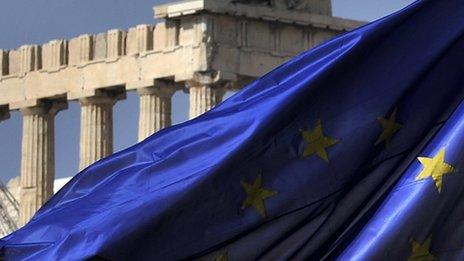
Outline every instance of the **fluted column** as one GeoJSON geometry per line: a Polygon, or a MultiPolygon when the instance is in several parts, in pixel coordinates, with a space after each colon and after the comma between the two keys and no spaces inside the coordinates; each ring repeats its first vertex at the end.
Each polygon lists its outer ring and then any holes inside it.
{"type": "Polygon", "coordinates": [[[79,169],[81,170],[102,158],[113,153],[113,107],[117,99],[108,95],[99,95],[101,96],[96,96],[79,99],[81,107],[80,145],[80,156],[79,169]]]}
{"type": "Polygon", "coordinates": [[[23,116],[22,150],[20,184],[21,188],[20,201],[20,225],[26,224],[35,213],[49,198],[53,193],[53,182],[55,177],[54,168],[54,118],[57,112],[63,108],[63,104],[44,103],[43,105],[33,107],[21,108],[20,110],[23,116]]]}
{"type": "Polygon", "coordinates": [[[226,90],[217,85],[211,84],[193,84],[195,85],[190,84],[189,91],[190,108],[189,109],[189,118],[192,119],[198,116],[211,109],[215,106],[222,101],[222,98],[226,90]]]}
{"type": "Polygon", "coordinates": [[[139,126],[138,135],[138,140],[141,141],[157,131],[171,125],[171,98],[175,91],[174,87],[169,85],[164,85],[160,86],[156,86],[152,87],[140,88],[137,90],[140,96],[139,126]]]}

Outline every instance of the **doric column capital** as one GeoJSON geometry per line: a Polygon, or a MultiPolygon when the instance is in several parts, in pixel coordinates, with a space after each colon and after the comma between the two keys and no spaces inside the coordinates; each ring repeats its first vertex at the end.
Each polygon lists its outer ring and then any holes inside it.
{"type": "Polygon", "coordinates": [[[189,95],[190,105],[189,114],[189,118],[192,119],[204,113],[212,108],[222,101],[222,98],[225,93],[227,84],[228,81],[221,80],[214,72],[207,72],[203,73],[197,73],[193,80],[187,82],[189,95]]]}
{"type": "Polygon", "coordinates": [[[67,98],[78,99],[81,105],[80,142],[80,158],[79,169],[81,170],[100,159],[112,153],[113,149],[113,106],[117,100],[125,98],[125,91],[109,90],[93,90],[70,95],[67,98]]]}
{"type": "Polygon", "coordinates": [[[147,87],[138,88],[137,91],[140,96],[147,95],[156,95],[160,97],[167,98],[171,98],[174,93],[175,93],[177,89],[175,83],[170,81],[159,80],[155,80],[153,86],[147,87]]]}
{"type": "Polygon", "coordinates": [[[112,106],[116,103],[117,99],[113,97],[109,96],[95,96],[91,97],[80,98],[78,102],[82,105],[80,106],[93,105],[101,105],[112,106]]]}
{"type": "Polygon", "coordinates": [[[192,79],[186,81],[186,88],[196,87],[203,86],[208,86],[209,88],[222,89],[232,89],[232,88],[236,81],[237,83],[238,77],[236,74],[230,74],[218,71],[206,71],[202,72],[198,72],[194,73],[192,79]]]}
{"type": "Polygon", "coordinates": [[[126,98],[126,94],[125,91],[117,90],[85,90],[87,91],[76,92],[68,94],[68,100],[78,100],[81,106],[92,105],[113,106],[118,100],[122,100],[126,98]]]}
{"type": "Polygon", "coordinates": [[[188,88],[192,87],[203,86],[208,86],[213,88],[219,86],[221,86],[223,81],[220,79],[219,74],[215,71],[206,71],[204,72],[196,72],[193,77],[193,78],[187,81],[186,84],[188,88]]]}
{"type": "Polygon", "coordinates": [[[56,100],[37,100],[33,101],[28,101],[21,104],[17,103],[15,104],[15,108],[18,108],[23,116],[36,115],[46,115],[55,116],[59,111],[67,109],[68,106],[66,101],[56,100]]]}
{"type": "Polygon", "coordinates": [[[155,132],[171,125],[171,98],[172,96],[178,88],[177,84],[173,81],[165,80],[155,80],[153,86],[137,88],[137,92],[139,93],[140,97],[139,131],[139,142],[155,132]]]}

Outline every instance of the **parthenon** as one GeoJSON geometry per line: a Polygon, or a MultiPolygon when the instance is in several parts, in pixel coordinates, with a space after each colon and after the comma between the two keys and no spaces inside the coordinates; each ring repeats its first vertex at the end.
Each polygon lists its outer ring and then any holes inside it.
{"type": "MultiPolygon", "coordinates": [[[[80,125],[79,168],[82,169],[113,152],[113,135],[112,112],[115,103],[125,98],[128,91],[137,91],[140,97],[138,140],[143,140],[151,134],[171,125],[171,97],[178,90],[189,94],[189,118],[194,118],[220,103],[225,90],[237,90],[295,55],[339,34],[354,29],[364,23],[356,21],[333,17],[330,0],[303,0],[299,1],[283,0],[252,1],[214,0],[187,0],[153,7],[157,23],[138,25],[125,31],[116,29],[97,34],[84,34],[68,40],[52,40],[42,45],[25,45],[13,50],[0,50],[0,122],[8,119],[10,110],[20,110],[23,119],[19,206],[19,221],[13,214],[9,217],[19,226],[25,224],[53,193],[54,169],[54,117],[71,102],[78,102],[81,107],[80,125]]],[[[4,206],[2,211],[9,215],[4,206]]]]}

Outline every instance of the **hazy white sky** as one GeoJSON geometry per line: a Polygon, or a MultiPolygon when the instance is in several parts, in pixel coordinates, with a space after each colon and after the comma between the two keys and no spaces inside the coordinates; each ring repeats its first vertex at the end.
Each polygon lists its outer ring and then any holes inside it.
{"type": "MultiPolygon", "coordinates": [[[[0,49],[10,49],[28,43],[40,44],[52,39],[70,38],[83,33],[91,33],[102,32],[112,28],[125,28],[142,23],[153,23],[152,6],[162,2],[170,2],[165,0],[27,0],[1,0],[0,19],[0,49]]],[[[77,173],[78,164],[79,130],[79,106],[73,101],[67,110],[59,113],[56,118],[56,173],[57,177],[71,176],[77,173]]],[[[5,182],[19,174],[20,168],[21,138],[21,115],[17,112],[13,112],[9,121],[0,122],[0,179],[5,182]]],[[[413,2],[412,0],[332,0],[334,15],[347,18],[369,21],[376,19],[400,9],[413,2]]],[[[118,103],[115,107],[114,116],[114,139],[115,151],[120,150],[135,143],[137,139],[138,96],[134,93],[129,93],[126,100],[118,103]]],[[[187,119],[188,111],[188,96],[179,92],[174,95],[173,102],[173,122],[178,123],[187,119]]]]}

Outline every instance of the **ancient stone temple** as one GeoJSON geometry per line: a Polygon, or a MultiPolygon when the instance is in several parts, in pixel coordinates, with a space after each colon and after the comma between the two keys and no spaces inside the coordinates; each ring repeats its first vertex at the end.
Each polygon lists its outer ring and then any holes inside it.
{"type": "Polygon", "coordinates": [[[190,98],[189,117],[193,118],[210,109],[220,102],[226,90],[236,90],[302,51],[309,49],[334,36],[360,26],[361,22],[332,17],[330,0],[190,0],[171,3],[154,7],[155,18],[160,22],[135,26],[125,31],[116,29],[96,34],[84,34],[68,40],[52,40],[42,45],[25,45],[13,50],[0,50],[0,121],[8,119],[9,111],[19,109],[23,118],[21,166],[17,200],[19,204],[19,221],[13,214],[11,218],[20,226],[26,223],[36,211],[53,193],[54,169],[54,117],[71,102],[76,102],[81,106],[79,156],[81,169],[113,152],[113,105],[126,97],[126,92],[137,91],[140,97],[139,120],[139,141],[171,124],[171,97],[177,91],[187,92],[190,98]]]}

